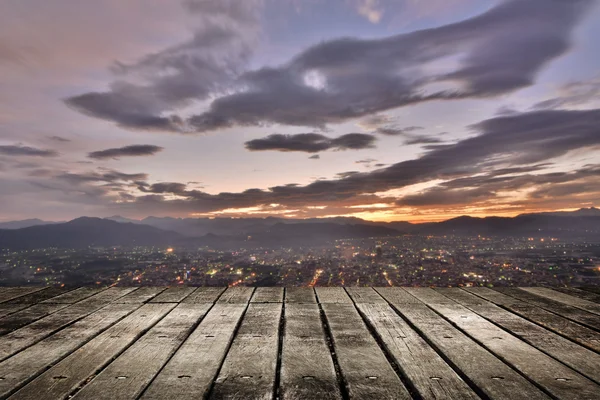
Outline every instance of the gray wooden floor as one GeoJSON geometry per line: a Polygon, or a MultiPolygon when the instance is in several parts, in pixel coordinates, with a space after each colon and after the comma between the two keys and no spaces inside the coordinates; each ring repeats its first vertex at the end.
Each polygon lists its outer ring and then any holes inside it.
{"type": "Polygon", "coordinates": [[[319,399],[600,399],[600,294],[591,290],[533,288],[324,288],[193,288],[189,287],[97,288],[70,289],[17,287],[0,289],[0,398],[23,399],[319,399]]]}

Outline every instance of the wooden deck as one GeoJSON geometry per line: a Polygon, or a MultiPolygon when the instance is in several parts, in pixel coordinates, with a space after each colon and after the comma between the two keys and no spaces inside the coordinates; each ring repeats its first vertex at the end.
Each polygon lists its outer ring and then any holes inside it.
{"type": "Polygon", "coordinates": [[[600,399],[600,293],[577,289],[517,288],[325,288],[193,288],[189,287],[97,288],[62,289],[25,287],[21,288],[0,288],[0,398],[18,399],[299,399],[600,399]]]}

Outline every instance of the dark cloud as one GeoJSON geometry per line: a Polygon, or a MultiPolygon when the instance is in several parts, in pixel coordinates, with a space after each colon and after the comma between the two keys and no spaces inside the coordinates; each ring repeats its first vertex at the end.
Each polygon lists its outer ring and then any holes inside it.
{"type": "Polygon", "coordinates": [[[378,161],[375,159],[370,158],[366,159],[363,159],[355,161],[355,164],[373,164],[371,163],[378,161]]]}
{"type": "MultiPolygon", "coordinates": [[[[577,177],[564,173],[535,175],[530,174],[548,167],[548,161],[576,150],[582,152],[600,148],[600,110],[575,111],[553,110],[532,112],[489,119],[471,126],[479,134],[454,144],[445,145],[425,153],[419,158],[400,162],[374,171],[345,173],[332,180],[316,180],[306,186],[275,186],[266,190],[250,189],[243,192],[211,194],[195,190],[188,190],[179,185],[170,193],[154,194],[142,202],[152,210],[162,207],[180,208],[192,211],[203,212],[229,208],[247,207],[263,204],[280,204],[288,206],[299,206],[333,204],[368,204],[365,202],[386,202],[373,194],[440,179],[448,182],[439,187],[449,193],[445,204],[456,203],[461,197],[479,200],[494,196],[496,192],[521,188],[534,182],[538,186],[550,181],[557,185],[563,178],[565,183],[577,177]],[[163,195],[174,194],[185,198],[173,202],[163,195]]],[[[442,202],[441,193],[427,193],[431,201],[442,202]]],[[[415,197],[403,200],[423,204],[425,200],[415,197]]],[[[583,173],[596,174],[596,170],[590,167],[583,173]]],[[[130,207],[138,206],[137,202],[130,207]]]]}
{"type": "Polygon", "coordinates": [[[344,38],[320,43],[297,55],[284,66],[240,73],[253,47],[251,38],[256,37],[260,9],[254,1],[193,2],[189,9],[202,16],[204,24],[191,41],[148,56],[133,65],[116,65],[115,70],[127,77],[142,77],[148,81],[147,85],[132,84],[123,79],[113,82],[110,92],[86,94],[67,100],[67,104],[86,114],[112,121],[129,128],[203,132],[234,126],[262,125],[272,123],[299,126],[323,126],[395,108],[433,100],[492,97],[529,86],[543,67],[569,50],[571,33],[594,0],[506,0],[484,13],[457,23],[379,39],[344,38]],[[214,98],[208,110],[185,121],[171,113],[195,101],[214,98]],[[460,61],[445,71],[428,67],[433,64],[442,64],[449,57],[460,61]]]}
{"type": "Polygon", "coordinates": [[[148,156],[153,155],[163,150],[163,148],[158,146],[150,145],[132,145],[123,147],[119,148],[114,148],[98,151],[92,152],[88,154],[88,158],[97,159],[101,159],[116,158],[134,156],[148,156]]]}
{"type": "Polygon", "coordinates": [[[74,184],[96,182],[107,182],[111,183],[116,182],[128,182],[143,181],[147,179],[148,175],[144,173],[129,174],[113,170],[108,170],[101,172],[75,173],[63,173],[56,176],[57,179],[67,181],[74,184]]]}
{"type": "Polygon", "coordinates": [[[171,113],[174,109],[185,107],[195,100],[202,100],[226,89],[240,73],[252,54],[261,30],[260,22],[263,0],[188,0],[184,2],[188,12],[194,15],[198,22],[192,38],[185,42],[146,56],[131,64],[116,62],[112,69],[117,78],[110,86],[110,91],[88,93],[67,99],[66,104],[76,110],[90,116],[115,122],[122,127],[147,130],[178,131],[184,130],[181,118],[171,113]]]}
{"type": "Polygon", "coordinates": [[[320,159],[320,155],[316,154],[314,155],[313,155],[307,158],[315,160],[320,159]]]}
{"type": "Polygon", "coordinates": [[[292,134],[294,135],[274,134],[270,135],[264,138],[252,140],[245,143],[247,149],[253,151],[258,151],[273,150],[285,152],[303,152],[314,153],[327,150],[358,150],[362,149],[373,148],[376,139],[373,135],[357,133],[346,134],[333,139],[323,135],[315,133],[292,134]]]}
{"type": "Polygon", "coordinates": [[[399,128],[389,127],[382,126],[382,127],[376,129],[375,132],[381,134],[389,136],[403,136],[408,134],[412,132],[424,129],[423,127],[417,126],[412,126],[403,128],[399,128]]]}
{"type": "Polygon", "coordinates": [[[8,156],[26,156],[49,157],[53,157],[58,156],[58,152],[54,151],[55,150],[41,149],[19,145],[0,145],[0,154],[8,156]]]}
{"type": "Polygon", "coordinates": [[[216,99],[207,112],[190,119],[190,123],[196,131],[207,131],[237,125],[257,125],[267,123],[308,126],[323,126],[403,106],[432,100],[498,96],[532,84],[537,73],[550,61],[568,51],[571,32],[592,0],[508,0],[480,15],[464,21],[440,27],[375,40],[341,39],[321,43],[299,54],[281,68],[265,68],[244,74],[240,80],[245,90],[216,99]],[[461,58],[455,69],[435,74],[423,67],[449,57],[461,58]],[[315,86],[311,81],[322,82],[315,86]]]}

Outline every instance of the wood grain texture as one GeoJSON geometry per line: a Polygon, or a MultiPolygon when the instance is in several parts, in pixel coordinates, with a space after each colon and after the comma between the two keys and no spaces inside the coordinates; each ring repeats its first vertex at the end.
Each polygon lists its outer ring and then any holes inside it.
{"type": "Polygon", "coordinates": [[[440,293],[461,304],[504,329],[513,335],[526,342],[596,382],[600,384],[600,355],[538,325],[501,308],[463,290],[457,288],[435,289],[440,293]]]}
{"type": "Polygon", "coordinates": [[[0,399],[182,399],[279,399],[283,400],[414,399],[596,399],[600,390],[600,318],[596,293],[576,288],[467,288],[321,287],[317,288],[181,287],[41,288],[0,288],[6,300],[0,304],[0,399]]]}
{"type": "Polygon", "coordinates": [[[175,287],[170,287],[165,290],[155,297],[154,297],[148,302],[153,303],[179,303],[196,290],[196,288],[192,287],[180,286],[175,287]]]}
{"type": "Polygon", "coordinates": [[[230,287],[224,292],[223,292],[217,301],[219,303],[240,304],[244,304],[248,303],[255,289],[256,288],[250,287],[230,287]]]}
{"type": "Polygon", "coordinates": [[[122,296],[134,290],[133,288],[110,288],[70,306],[47,316],[25,326],[0,337],[0,360],[3,360],[37,342],[70,324],[96,311],[122,296]]]}
{"type": "Polygon", "coordinates": [[[523,290],[520,288],[494,288],[496,291],[537,306],[551,312],[592,328],[600,331],[600,320],[598,316],[582,309],[562,303],[562,302],[545,297],[523,290]]]}
{"type": "Polygon", "coordinates": [[[377,333],[388,352],[422,398],[427,400],[440,399],[479,399],[475,393],[445,361],[438,355],[434,349],[401,318],[397,314],[387,303],[373,302],[374,301],[364,303],[349,290],[350,294],[355,302],[358,309],[377,333]]]}
{"type": "Polygon", "coordinates": [[[600,386],[539,350],[503,330],[467,308],[455,302],[430,288],[407,288],[406,290],[454,324],[459,328],[496,355],[513,366],[534,381],[557,399],[572,399],[573,393],[577,393],[579,399],[595,399],[600,391],[600,386]]]}
{"type": "Polygon", "coordinates": [[[354,399],[411,399],[410,395],[393,368],[387,360],[385,355],[369,331],[353,304],[331,303],[324,303],[322,306],[332,338],[336,355],[345,384],[350,397],[354,399]]]}
{"type": "Polygon", "coordinates": [[[561,316],[531,304],[519,300],[487,288],[465,288],[465,290],[501,307],[557,333],[590,349],[600,352],[600,333],[561,316]]]}
{"type": "Polygon", "coordinates": [[[0,292],[0,303],[8,302],[8,301],[19,298],[38,291],[45,289],[44,287],[7,287],[9,288],[4,288],[4,290],[0,292]]]}
{"type": "Polygon", "coordinates": [[[486,396],[492,399],[514,399],[517,392],[522,399],[547,399],[551,398],[495,356],[452,325],[427,306],[401,288],[394,288],[387,290],[376,289],[403,316],[410,322],[411,326],[416,328],[421,335],[440,352],[444,355],[445,359],[461,371],[461,375],[470,381],[486,396]]]}
{"type": "Polygon", "coordinates": [[[595,293],[577,288],[570,288],[560,287],[558,288],[552,288],[552,290],[557,291],[573,296],[597,303],[600,303],[600,295],[595,293]]]}
{"type": "Polygon", "coordinates": [[[68,306],[67,304],[36,304],[0,319],[0,336],[6,334],[42,318],[54,313],[68,306]]]}
{"type": "Polygon", "coordinates": [[[227,288],[221,287],[199,287],[191,294],[185,298],[182,302],[185,303],[199,304],[206,303],[214,303],[221,295],[227,288]]]}
{"type": "Polygon", "coordinates": [[[60,295],[52,297],[43,301],[45,303],[71,304],[73,304],[97,294],[107,289],[106,287],[101,288],[91,287],[82,287],[70,291],[60,295]]]}
{"type": "Polygon", "coordinates": [[[120,298],[115,301],[116,303],[129,304],[141,304],[146,303],[167,289],[164,287],[140,287],[132,292],[120,298]]]}
{"type": "Polygon", "coordinates": [[[146,390],[141,398],[146,400],[151,399],[196,399],[203,398],[207,395],[216,376],[236,331],[238,325],[246,309],[247,304],[239,304],[217,303],[209,312],[146,390]]]}
{"type": "Polygon", "coordinates": [[[279,329],[282,310],[282,303],[250,303],[229,351],[224,361],[209,398],[216,399],[274,399],[276,370],[278,355],[279,329]]]}
{"type": "Polygon", "coordinates": [[[337,379],[332,357],[327,343],[318,305],[309,303],[286,303],[285,308],[285,324],[282,351],[281,376],[280,388],[281,398],[285,400],[332,400],[343,399],[337,379]]]}
{"type": "Polygon", "coordinates": [[[29,347],[6,360],[0,363],[0,389],[0,399],[24,385],[27,381],[36,377],[50,366],[66,356],[97,335],[136,309],[138,305],[118,304],[112,304],[78,321],[47,338],[29,347]]]}
{"type": "Polygon", "coordinates": [[[318,302],[322,304],[330,303],[349,304],[353,304],[350,298],[346,292],[343,287],[316,287],[315,290],[317,296],[318,302]]]}
{"type": "Polygon", "coordinates": [[[315,293],[313,288],[295,287],[288,287],[285,291],[285,303],[304,303],[315,304],[317,303],[315,293]]]}
{"type": "Polygon", "coordinates": [[[84,345],[59,363],[42,374],[11,397],[15,399],[37,400],[41,392],[48,398],[59,399],[65,398],[86,380],[106,365],[126,348],[136,341],[138,337],[158,321],[176,305],[170,304],[149,304],[143,306],[84,345]]]}
{"type": "Polygon", "coordinates": [[[553,300],[555,300],[570,306],[576,307],[589,312],[600,316],[600,305],[592,301],[587,300],[547,288],[539,287],[533,287],[529,288],[522,288],[522,290],[553,300]]]}
{"type": "Polygon", "coordinates": [[[258,287],[254,292],[252,297],[250,301],[252,303],[279,303],[283,302],[284,291],[284,287],[258,287]]]}
{"type": "Polygon", "coordinates": [[[102,371],[88,384],[74,396],[74,399],[132,399],[137,398],[187,337],[192,330],[211,307],[210,303],[202,304],[180,304],[102,371]]]}
{"type": "Polygon", "coordinates": [[[27,295],[18,297],[8,301],[4,304],[28,304],[30,305],[38,303],[66,293],[73,289],[60,288],[52,287],[47,287],[42,290],[36,291],[27,295]]]}

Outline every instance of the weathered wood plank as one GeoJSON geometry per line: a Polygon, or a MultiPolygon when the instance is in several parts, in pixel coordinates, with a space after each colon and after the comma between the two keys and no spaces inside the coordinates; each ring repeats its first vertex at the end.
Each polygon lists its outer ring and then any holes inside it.
{"type": "MultiPolygon", "coordinates": [[[[145,400],[152,399],[196,399],[205,398],[217,374],[233,338],[237,327],[246,309],[247,304],[216,303],[199,325],[161,371],[143,394],[141,398],[145,400]]],[[[248,296],[246,302],[250,301],[248,296]]]]}
{"type": "Polygon", "coordinates": [[[529,287],[527,288],[521,288],[521,289],[533,294],[544,297],[550,299],[555,300],[570,306],[576,307],[597,315],[600,315],[600,304],[556,291],[548,288],[540,287],[529,287]]]}
{"type": "Polygon", "coordinates": [[[355,303],[370,304],[387,304],[386,300],[383,299],[373,288],[369,287],[347,287],[346,290],[349,295],[355,303]]]}
{"type": "Polygon", "coordinates": [[[43,301],[45,303],[69,304],[73,304],[90,297],[95,295],[107,289],[106,287],[99,288],[89,287],[82,287],[70,291],[61,295],[56,296],[43,301]]]}
{"type": "Polygon", "coordinates": [[[5,317],[0,319],[0,336],[9,333],[26,325],[56,312],[69,306],[66,304],[36,304],[5,317]]]}
{"type": "Polygon", "coordinates": [[[496,291],[545,309],[556,314],[572,320],[597,330],[600,330],[600,318],[593,314],[581,309],[544,297],[516,288],[494,288],[496,291]]]}
{"type": "Polygon", "coordinates": [[[151,303],[179,303],[197,289],[195,287],[179,286],[175,287],[170,287],[149,301],[151,303]]]}
{"type": "Polygon", "coordinates": [[[255,288],[251,287],[230,287],[218,298],[217,303],[242,304],[246,304],[249,300],[254,292],[255,288]]]}
{"type": "Polygon", "coordinates": [[[288,287],[285,291],[285,303],[303,303],[316,304],[316,300],[315,293],[313,288],[303,287],[288,287]]]}
{"type": "Polygon", "coordinates": [[[561,335],[590,349],[600,352],[600,333],[561,316],[536,306],[487,288],[480,287],[478,288],[465,288],[465,290],[506,309],[529,320],[561,335]]]}
{"type": "Polygon", "coordinates": [[[554,290],[577,297],[590,301],[597,303],[600,303],[600,295],[595,293],[577,288],[569,287],[558,287],[556,288],[551,288],[554,290]]]}
{"type": "Polygon", "coordinates": [[[600,390],[600,386],[569,368],[532,346],[522,341],[463,306],[429,288],[406,288],[406,290],[450,321],[489,350],[527,376],[555,397],[559,399],[572,399],[573,393],[577,393],[578,398],[585,399],[596,399],[600,390]]]}
{"type": "Polygon", "coordinates": [[[164,287],[140,287],[132,292],[116,300],[115,302],[125,304],[139,304],[146,303],[167,289],[164,287]]]}
{"type": "Polygon", "coordinates": [[[0,360],[3,360],[50,335],[60,329],[90,314],[132,291],[134,288],[117,288],[115,287],[101,292],[93,296],[47,316],[12,332],[0,337],[0,360]]]}
{"type": "Polygon", "coordinates": [[[225,287],[200,287],[182,301],[182,303],[200,304],[205,303],[214,303],[219,297],[226,289],[225,287]]]}
{"type": "Polygon", "coordinates": [[[31,293],[24,296],[18,297],[6,302],[5,304],[35,304],[69,292],[72,289],[53,287],[47,287],[42,290],[31,293]]]}
{"type": "Polygon", "coordinates": [[[0,304],[0,318],[3,318],[14,313],[29,307],[31,306],[28,304],[16,304],[2,303],[4,304],[0,304]]]}
{"type": "Polygon", "coordinates": [[[528,399],[550,399],[548,396],[486,349],[475,342],[444,319],[424,304],[400,288],[377,288],[376,290],[401,314],[410,322],[411,326],[416,328],[421,335],[441,353],[457,370],[486,396],[495,400],[503,399],[510,400],[515,399],[515,393],[519,393],[519,398],[528,399]]]}
{"type": "Polygon", "coordinates": [[[598,294],[600,294],[600,287],[591,286],[588,286],[584,287],[580,287],[579,289],[593,293],[598,294]]]}
{"type": "MultiPolygon", "coordinates": [[[[13,399],[29,400],[37,400],[41,392],[46,398],[59,399],[65,398],[87,379],[92,376],[137,339],[140,335],[151,327],[173,308],[176,304],[148,304],[142,306],[134,312],[99,335],[78,349],[59,363],[43,373],[12,396],[13,399]]],[[[116,382],[112,382],[106,389],[110,388],[116,382]]]]}
{"type": "Polygon", "coordinates": [[[335,352],[343,379],[350,397],[358,399],[411,399],[410,395],[365,324],[353,304],[331,303],[321,303],[333,341],[335,352]]]}
{"type": "Polygon", "coordinates": [[[0,399],[15,391],[44,371],[50,366],[69,354],[119,320],[132,312],[139,306],[130,304],[110,304],[104,308],[78,321],[62,330],[22,351],[0,363],[0,388],[0,399]]]}
{"type": "Polygon", "coordinates": [[[282,311],[282,303],[251,303],[247,310],[229,351],[224,361],[209,398],[216,399],[274,399],[277,361],[278,357],[279,328],[282,311]]]}
{"type": "Polygon", "coordinates": [[[441,288],[436,291],[459,303],[506,330],[515,336],[553,357],[596,382],[600,384],[600,355],[517,315],[503,309],[472,294],[457,288],[441,288]]]}
{"type": "Polygon", "coordinates": [[[29,294],[35,292],[45,289],[45,287],[8,287],[3,290],[0,294],[0,303],[2,303],[24,296],[29,294]]]}
{"type": "Polygon", "coordinates": [[[280,394],[283,400],[336,400],[342,398],[331,354],[328,347],[318,305],[309,303],[286,303],[285,310],[284,337],[282,346],[280,394]]]}
{"type": "MultiPolygon", "coordinates": [[[[480,399],[462,378],[438,355],[434,349],[401,318],[394,311],[388,304],[374,301],[371,295],[356,296],[350,290],[349,292],[358,309],[373,328],[388,352],[404,374],[410,381],[422,399],[480,399]],[[361,299],[372,300],[361,303],[361,299]]],[[[375,295],[381,298],[374,290],[375,295]]]]}
{"type": "Polygon", "coordinates": [[[283,302],[284,291],[284,287],[257,287],[250,301],[252,303],[279,303],[283,302]]]}
{"type": "Polygon", "coordinates": [[[76,399],[132,399],[137,398],[187,337],[192,330],[211,307],[211,303],[201,304],[180,304],[114,361],[103,370],[88,384],[73,397],[76,399]]]}
{"type": "Polygon", "coordinates": [[[317,297],[317,301],[322,304],[327,303],[352,304],[351,299],[342,287],[317,287],[315,289],[317,297]]]}

